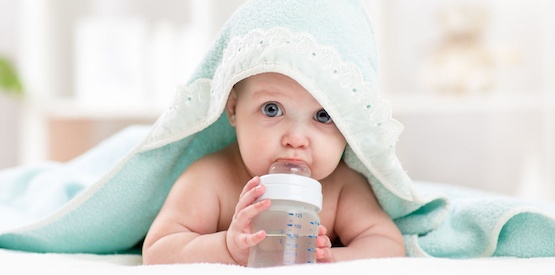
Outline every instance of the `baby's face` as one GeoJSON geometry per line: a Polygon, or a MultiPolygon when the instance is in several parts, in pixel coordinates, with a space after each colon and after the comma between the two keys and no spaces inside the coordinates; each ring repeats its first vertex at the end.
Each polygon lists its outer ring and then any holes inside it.
{"type": "Polygon", "coordinates": [[[247,78],[236,85],[230,96],[226,109],[232,125],[236,127],[238,142],[242,158],[251,176],[267,174],[269,166],[277,160],[292,160],[305,162],[311,169],[312,177],[318,180],[325,178],[333,172],[338,164],[346,144],[345,139],[327,113],[308,91],[291,78],[278,73],[264,73],[247,78]]]}

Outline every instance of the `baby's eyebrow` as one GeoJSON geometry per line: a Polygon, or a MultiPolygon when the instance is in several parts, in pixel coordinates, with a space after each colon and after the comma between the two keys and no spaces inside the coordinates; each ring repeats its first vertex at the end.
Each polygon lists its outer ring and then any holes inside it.
{"type": "Polygon", "coordinates": [[[279,90],[261,89],[254,91],[254,98],[274,97],[287,97],[287,95],[286,94],[279,90]]]}

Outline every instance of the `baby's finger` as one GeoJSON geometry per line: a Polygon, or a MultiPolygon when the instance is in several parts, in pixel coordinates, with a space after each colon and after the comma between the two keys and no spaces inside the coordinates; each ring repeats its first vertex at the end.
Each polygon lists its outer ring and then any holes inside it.
{"type": "Polygon", "coordinates": [[[243,238],[242,241],[245,249],[249,247],[251,247],[258,244],[259,243],[266,237],[266,233],[263,229],[259,231],[252,234],[243,234],[243,238]]]}
{"type": "Polygon", "coordinates": [[[318,248],[331,248],[332,246],[332,244],[330,238],[326,235],[319,235],[316,240],[316,244],[318,248]]]}
{"type": "Polygon", "coordinates": [[[327,228],[323,225],[319,225],[318,231],[318,235],[326,235],[327,233],[327,228]]]}
{"type": "Polygon", "coordinates": [[[239,231],[245,232],[245,228],[249,227],[254,217],[265,210],[268,209],[271,203],[269,199],[266,199],[252,204],[237,211],[233,222],[234,226],[237,226],[239,231]]]}
{"type": "Polygon", "coordinates": [[[333,262],[332,256],[332,252],[331,248],[317,248],[316,251],[316,256],[317,262],[322,263],[328,263],[333,262]]]}
{"type": "Polygon", "coordinates": [[[244,186],[240,195],[240,198],[244,196],[245,194],[246,193],[258,185],[259,185],[260,180],[258,176],[256,176],[254,177],[248,181],[246,185],[244,186]]]}
{"type": "Polygon", "coordinates": [[[235,216],[245,208],[252,204],[263,194],[266,189],[263,185],[257,183],[259,182],[258,177],[255,177],[247,183],[244,189],[244,190],[248,190],[245,193],[241,194],[241,196],[235,207],[235,216]],[[249,188],[250,185],[254,185],[254,186],[249,188]]]}

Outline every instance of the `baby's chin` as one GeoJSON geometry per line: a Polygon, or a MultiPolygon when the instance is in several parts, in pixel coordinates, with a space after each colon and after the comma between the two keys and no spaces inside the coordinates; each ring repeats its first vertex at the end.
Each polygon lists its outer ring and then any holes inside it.
{"type": "Polygon", "coordinates": [[[330,175],[331,175],[331,172],[327,173],[323,173],[323,174],[314,173],[312,176],[312,178],[318,181],[320,181],[326,178],[330,175]]]}
{"type": "Polygon", "coordinates": [[[325,167],[320,166],[314,167],[313,171],[312,172],[312,178],[316,180],[321,181],[326,179],[331,176],[339,170],[342,165],[341,161],[339,161],[336,166],[331,163],[328,164],[330,165],[325,165],[325,167]]]}

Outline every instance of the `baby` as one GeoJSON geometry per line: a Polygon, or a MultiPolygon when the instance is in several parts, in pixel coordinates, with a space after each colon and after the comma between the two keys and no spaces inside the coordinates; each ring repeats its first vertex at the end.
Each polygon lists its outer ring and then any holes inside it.
{"type": "Polygon", "coordinates": [[[292,160],[305,162],[312,172],[312,177],[322,183],[323,205],[320,215],[321,225],[318,233],[316,254],[318,262],[331,262],[378,257],[405,256],[405,247],[401,233],[387,214],[382,210],[365,178],[347,166],[341,159],[347,142],[328,114],[306,89],[293,79],[283,74],[267,72],[248,77],[235,84],[229,96],[225,109],[229,122],[236,129],[237,141],[214,153],[206,156],[191,164],[178,179],[169,194],[166,201],[150,229],[143,245],[143,260],[145,264],[210,262],[246,266],[250,248],[263,240],[266,236],[264,231],[252,232],[251,224],[254,217],[268,208],[272,202],[268,200],[256,201],[265,191],[259,180],[259,176],[267,173],[270,165],[278,160],[292,160]],[[331,244],[341,244],[336,247],[331,244]]]}

